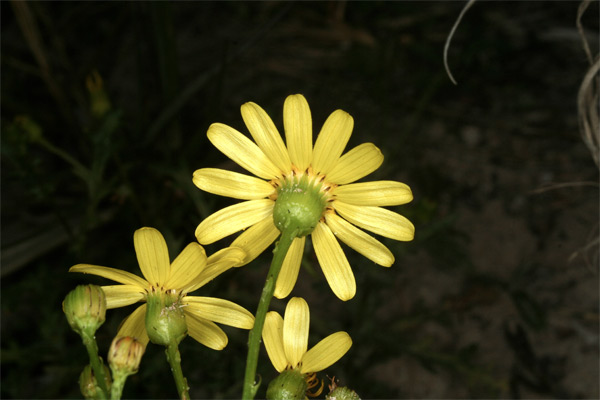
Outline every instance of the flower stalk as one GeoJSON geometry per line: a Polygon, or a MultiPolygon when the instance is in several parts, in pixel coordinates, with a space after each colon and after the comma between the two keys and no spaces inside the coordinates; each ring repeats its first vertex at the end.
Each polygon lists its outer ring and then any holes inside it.
{"type": "Polygon", "coordinates": [[[174,342],[168,345],[165,352],[172,371],[177,388],[178,393],[181,400],[189,400],[189,387],[186,379],[183,374],[181,367],[181,358],[180,353],[178,349],[178,345],[174,342]]]}
{"type": "Polygon", "coordinates": [[[261,382],[255,383],[256,371],[261,337],[266,315],[275,289],[275,284],[287,252],[298,233],[298,227],[294,225],[288,225],[282,232],[280,238],[275,247],[272,261],[259,302],[255,316],[255,321],[254,326],[249,334],[248,349],[242,398],[246,400],[254,398],[261,382]]]}
{"type": "Polygon", "coordinates": [[[100,398],[103,399],[109,399],[109,391],[106,382],[105,369],[102,360],[98,354],[98,347],[95,339],[93,335],[87,334],[89,333],[85,331],[81,331],[81,336],[83,343],[87,350],[89,357],[91,366],[98,385],[101,389],[100,398]]]}

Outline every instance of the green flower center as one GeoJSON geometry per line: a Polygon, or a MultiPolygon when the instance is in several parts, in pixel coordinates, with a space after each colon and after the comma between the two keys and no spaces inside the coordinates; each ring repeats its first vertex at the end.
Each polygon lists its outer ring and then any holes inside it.
{"type": "Polygon", "coordinates": [[[173,291],[164,292],[162,291],[153,292],[149,293],[146,298],[147,302],[147,306],[145,318],[146,330],[150,341],[156,344],[166,346],[170,344],[178,344],[187,334],[187,326],[179,296],[173,291]]]}
{"type": "Polygon", "coordinates": [[[278,186],[277,195],[273,212],[273,218],[276,226],[280,231],[289,230],[296,230],[296,237],[302,237],[308,235],[313,231],[326,209],[328,197],[327,192],[329,188],[324,185],[321,178],[313,176],[307,173],[301,173],[300,175],[293,173],[292,175],[277,182],[278,186]]]}
{"type": "Polygon", "coordinates": [[[267,389],[266,398],[269,400],[300,400],[306,398],[305,394],[308,388],[308,385],[303,374],[302,375],[298,369],[286,369],[276,378],[270,382],[267,389]]]}

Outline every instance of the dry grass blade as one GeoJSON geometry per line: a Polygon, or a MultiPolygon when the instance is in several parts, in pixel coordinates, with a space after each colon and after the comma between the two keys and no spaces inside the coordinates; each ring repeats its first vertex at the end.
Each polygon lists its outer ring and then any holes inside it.
{"type": "Polygon", "coordinates": [[[582,43],[590,64],[594,63],[593,62],[593,57],[587,40],[585,34],[583,27],[581,23],[581,19],[586,10],[591,2],[591,0],[585,0],[581,2],[577,12],[576,25],[579,33],[582,39],[582,43]]]}
{"type": "Polygon", "coordinates": [[[594,64],[590,67],[585,75],[579,90],[577,99],[580,128],[583,140],[590,151],[597,166],[600,167],[599,159],[600,129],[599,101],[598,84],[598,73],[600,70],[600,57],[597,56],[594,64]]]}
{"type": "Polygon", "coordinates": [[[449,67],[448,62],[448,52],[451,40],[454,34],[464,15],[467,11],[474,3],[477,0],[470,0],[464,7],[459,15],[448,36],[445,43],[443,55],[444,61],[444,66],[447,73],[451,81],[456,85],[458,85],[452,74],[449,67]]]}
{"type": "Polygon", "coordinates": [[[600,147],[600,118],[598,84],[598,73],[600,70],[600,57],[598,54],[594,60],[587,41],[583,27],[581,23],[581,19],[591,1],[589,0],[583,0],[578,9],[576,23],[582,42],[585,53],[591,65],[584,77],[579,90],[577,100],[579,124],[582,137],[585,144],[591,152],[596,165],[600,168],[600,147]]]}
{"type": "Polygon", "coordinates": [[[51,69],[37,24],[35,17],[32,13],[28,2],[13,0],[11,3],[17,22],[28,45],[40,69],[40,74],[47,86],[51,94],[58,104],[63,115],[67,121],[71,120],[68,103],[64,94],[52,74],[51,69]]]}

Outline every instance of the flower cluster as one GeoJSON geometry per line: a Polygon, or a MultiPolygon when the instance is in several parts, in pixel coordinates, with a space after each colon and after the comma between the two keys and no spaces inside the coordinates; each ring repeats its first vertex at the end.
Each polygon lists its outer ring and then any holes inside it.
{"type": "MultiPolygon", "coordinates": [[[[90,355],[90,364],[80,376],[83,396],[93,398],[120,398],[126,377],[137,372],[141,358],[149,341],[166,347],[166,353],[181,399],[189,398],[188,385],[181,370],[178,343],[188,335],[210,349],[221,350],[229,343],[227,336],[217,323],[250,330],[243,398],[253,398],[258,386],[254,382],[261,336],[272,365],[280,374],[267,388],[267,398],[303,398],[306,394],[319,395],[323,387],[311,393],[318,384],[317,373],[330,366],[346,354],[352,345],[351,335],[342,331],[330,334],[308,350],[310,315],[308,303],[300,297],[290,298],[283,315],[268,310],[271,297],[285,298],[292,292],[297,280],[307,236],[311,238],[318,262],[333,293],[343,301],[351,300],[356,294],[355,277],[339,240],[378,265],[389,267],[394,263],[393,253],[370,233],[400,241],[411,241],[414,236],[414,226],[406,217],[383,207],[405,204],[413,199],[412,192],[406,184],[390,180],[357,182],[376,170],[383,162],[382,152],[373,143],[364,143],[344,153],[354,126],[352,116],[338,109],[327,118],[314,143],[310,108],[305,98],[298,94],[287,97],[283,109],[285,142],[268,114],[254,102],[241,106],[242,117],[253,140],[231,127],[220,123],[211,124],[207,134],[214,146],[252,175],[212,168],[199,169],[192,174],[195,185],[208,192],[245,201],[219,210],[202,221],[194,232],[198,242],[188,244],[172,262],[164,237],[154,228],[144,227],[134,232],[134,247],[142,277],[119,269],[87,264],[74,265],[69,271],[91,274],[115,281],[118,285],[80,286],[67,296],[63,305],[69,324],[81,335],[90,355]],[[190,295],[227,270],[250,263],[279,238],[256,314],[228,300],[190,295]],[[142,303],[124,320],[112,344],[108,359],[113,373],[112,380],[98,353],[93,334],[103,322],[106,310],[135,304],[142,303]],[[227,247],[208,257],[202,245],[211,244],[239,231],[244,231],[227,247]]],[[[349,398],[359,397],[348,388],[349,398]]]]}

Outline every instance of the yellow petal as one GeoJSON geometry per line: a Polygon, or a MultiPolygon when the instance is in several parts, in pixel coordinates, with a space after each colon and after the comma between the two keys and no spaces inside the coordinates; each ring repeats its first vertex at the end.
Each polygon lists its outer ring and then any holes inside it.
{"type": "Polygon", "coordinates": [[[286,255],[278,277],[276,283],[274,294],[275,297],[281,299],[287,297],[294,287],[297,280],[304,250],[305,242],[306,237],[296,237],[293,241],[286,255]]]}
{"type": "Polygon", "coordinates": [[[280,134],[268,114],[259,106],[251,101],[242,105],[241,110],[242,117],[248,129],[258,146],[278,168],[284,173],[289,171],[291,167],[291,162],[286,148],[280,134]]]}
{"type": "Polygon", "coordinates": [[[185,296],[183,302],[188,305],[184,308],[185,313],[190,313],[199,318],[243,329],[251,329],[254,324],[254,316],[244,308],[230,301],[222,299],[209,297],[185,296]]]}
{"type": "Polygon", "coordinates": [[[101,286],[105,294],[107,305],[107,309],[110,309],[122,307],[133,304],[144,299],[144,292],[138,285],[111,285],[107,286],[101,286]]]}
{"type": "Polygon", "coordinates": [[[407,218],[389,210],[380,207],[358,206],[349,204],[336,200],[333,204],[334,209],[344,218],[350,222],[362,228],[383,236],[400,241],[411,241],[414,237],[414,226],[407,218]]]}
{"type": "Polygon", "coordinates": [[[149,340],[146,330],[145,324],[146,304],[144,304],[135,309],[122,323],[118,331],[117,336],[127,336],[134,337],[144,345],[144,348],[148,344],[149,340]]]}
{"type": "Polygon", "coordinates": [[[283,325],[283,346],[286,358],[292,367],[296,367],[300,362],[307,349],[308,343],[308,337],[310,322],[310,318],[309,307],[305,300],[299,297],[292,297],[289,301],[286,307],[283,325]]]}
{"type": "Polygon", "coordinates": [[[282,372],[288,364],[285,354],[283,344],[283,319],[276,311],[271,311],[267,313],[264,324],[262,334],[263,341],[269,357],[273,365],[278,372],[282,372]]]}
{"type": "Polygon", "coordinates": [[[365,143],[355,147],[343,155],[327,175],[326,180],[339,185],[350,183],[360,179],[377,170],[382,163],[384,158],[382,153],[376,146],[371,143],[365,143]]]}
{"type": "Polygon", "coordinates": [[[198,241],[203,245],[210,244],[234,233],[244,229],[264,219],[268,216],[272,218],[272,213],[274,201],[267,199],[251,200],[229,206],[218,211],[207,217],[197,228],[195,234],[198,241]]]}
{"type": "Polygon", "coordinates": [[[193,182],[199,188],[210,193],[233,198],[246,200],[259,199],[267,197],[275,191],[274,187],[264,180],[235,172],[220,169],[208,168],[203,168],[195,171],[193,175],[193,182]]]}
{"type": "Polygon", "coordinates": [[[189,243],[182,251],[173,262],[171,265],[170,275],[165,285],[166,288],[180,290],[187,292],[188,287],[197,276],[205,269],[207,261],[205,250],[197,243],[189,243]]]}
{"type": "Polygon", "coordinates": [[[317,174],[327,174],[334,167],[343,151],[351,135],[353,127],[353,118],[347,113],[341,110],[336,110],[328,117],[321,130],[315,143],[312,164],[313,172],[317,174]]]}
{"type": "Polygon", "coordinates": [[[221,328],[218,327],[215,323],[199,318],[194,315],[189,313],[185,313],[189,336],[204,345],[215,350],[222,350],[228,344],[228,338],[221,328]]]}
{"type": "Polygon", "coordinates": [[[258,146],[248,138],[236,130],[226,125],[218,123],[214,123],[208,129],[207,136],[211,143],[224,154],[243,168],[261,178],[269,180],[273,179],[281,174],[279,170],[258,146]]]}
{"type": "Polygon", "coordinates": [[[363,182],[340,186],[337,187],[331,192],[337,199],[347,204],[371,206],[392,206],[404,204],[412,201],[413,197],[411,190],[408,185],[395,181],[373,181],[371,182],[363,182]]]}
{"type": "Polygon", "coordinates": [[[390,250],[377,240],[368,234],[354,226],[335,214],[331,213],[326,213],[326,222],[329,227],[335,236],[353,249],[377,264],[390,268],[394,261],[394,257],[390,250]]]}
{"type": "Polygon", "coordinates": [[[343,356],[345,355],[352,345],[352,341],[350,337],[346,332],[341,331],[330,335],[318,343],[305,354],[302,360],[302,366],[300,372],[304,374],[318,372],[327,368],[339,360],[343,356]]]}
{"type": "Polygon", "coordinates": [[[272,244],[281,232],[274,226],[272,215],[257,223],[245,231],[232,242],[231,246],[241,247],[246,252],[246,257],[241,265],[247,264],[260,255],[266,248],[272,244]]]}
{"type": "Polygon", "coordinates": [[[215,253],[208,258],[206,268],[195,279],[186,290],[189,293],[201,287],[222,273],[235,266],[241,264],[246,256],[246,254],[242,249],[235,247],[227,247],[215,253]]]}
{"type": "Polygon", "coordinates": [[[163,286],[168,278],[170,267],[170,263],[167,245],[161,233],[153,228],[145,227],[135,231],[134,236],[134,245],[139,265],[143,275],[152,285],[159,286],[163,286]]]}
{"type": "Polygon", "coordinates": [[[291,161],[296,167],[302,171],[306,170],[310,164],[312,156],[312,120],[309,106],[305,98],[300,94],[287,96],[284,105],[284,114],[283,118],[287,147],[291,161]]]}
{"type": "Polygon", "coordinates": [[[320,222],[311,235],[314,249],[318,260],[327,281],[335,295],[342,300],[346,301],[354,297],[356,290],[356,285],[353,273],[346,257],[342,249],[328,226],[324,223],[320,222]]]}
{"type": "Polygon", "coordinates": [[[87,264],[79,264],[70,268],[68,272],[77,272],[96,275],[127,285],[132,285],[137,286],[142,289],[149,288],[149,283],[140,277],[129,272],[112,268],[87,264]]]}

